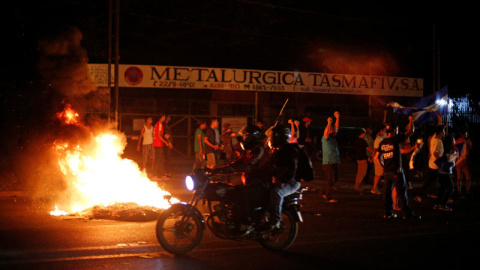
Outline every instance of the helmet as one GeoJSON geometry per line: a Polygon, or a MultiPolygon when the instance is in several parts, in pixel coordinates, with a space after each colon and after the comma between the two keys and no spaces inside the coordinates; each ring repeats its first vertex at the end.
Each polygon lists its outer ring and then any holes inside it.
{"type": "Polygon", "coordinates": [[[247,126],[241,131],[242,135],[242,140],[241,144],[244,149],[249,150],[253,149],[255,146],[262,142],[264,135],[263,133],[258,127],[254,126],[247,126]]]}
{"type": "Polygon", "coordinates": [[[272,148],[277,148],[289,142],[291,135],[291,130],[286,127],[279,125],[272,128],[269,139],[269,146],[272,148]]]}

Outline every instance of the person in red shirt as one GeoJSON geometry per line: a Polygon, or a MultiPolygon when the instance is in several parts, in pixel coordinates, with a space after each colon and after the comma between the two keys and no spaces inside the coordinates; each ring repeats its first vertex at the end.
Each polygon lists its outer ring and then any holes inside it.
{"type": "Polygon", "coordinates": [[[153,180],[157,180],[168,179],[165,176],[165,152],[164,154],[165,148],[163,147],[167,146],[167,148],[170,144],[164,137],[164,128],[165,114],[161,113],[160,118],[156,123],[154,129],[153,140],[153,144],[155,156],[154,163],[155,164],[154,169],[154,175],[153,180]]]}

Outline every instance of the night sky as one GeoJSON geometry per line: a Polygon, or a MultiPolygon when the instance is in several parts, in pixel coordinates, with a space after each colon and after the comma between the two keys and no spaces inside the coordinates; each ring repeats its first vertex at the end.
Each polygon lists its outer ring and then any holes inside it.
{"type": "MultiPolygon", "coordinates": [[[[353,72],[391,76],[424,77],[426,91],[433,91],[432,86],[433,24],[436,28],[436,40],[440,45],[440,86],[449,85],[457,92],[464,92],[470,82],[466,76],[473,74],[465,64],[471,62],[475,28],[469,7],[435,6],[413,2],[371,4],[355,1],[351,3],[329,3],[339,1],[275,1],[271,0],[253,1],[242,0],[202,1],[187,0],[173,1],[147,1],[121,0],[120,5],[120,63],[129,64],[171,65],[278,70],[296,70],[314,72],[353,72]],[[359,65],[365,65],[370,61],[382,61],[383,69],[358,69],[359,65]],[[340,57],[345,61],[344,66],[332,62],[340,57]]],[[[108,1],[57,1],[30,2],[20,1],[7,4],[3,26],[13,42],[6,44],[13,53],[10,64],[18,65],[32,74],[39,56],[38,38],[64,35],[67,26],[77,27],[83,35],[82,46],[87,50],[89,63],[107,63],[107,49],[108,1]]]]}
{"type": "MultiPolygon", "coordinates": [[[[448,84],[451,96],[460,96],[469,93],[476,95],[473,82],[477,43],[472,42],[477,31],[472,7],[437,6],[404,1],[392,3],[388,1],[373,4],[357,1],[347,4],[343,1],[231,0],[212,1],[208,0],[148,1],[120,0],[120,64],[133,64],[191,66],[317,72],[348,73],[388,76],[417,77],[424,78],[425,93],[432,93],[433,47],[433,24],[437,30],[435,36],[440,48],[440,88],[448,84]]],[[[33,1],[10,1],[2,7],[3,58],[1,62],[2,82],[1,100],[2,104],[2,166],[8,163],[9,155],[24,146],[36,131],[43,129],[51,116],[57,111],[66,93],[52,83],[53,74],[45,74],[51,59],[45,57],[48,45],[79,41],[78,47],[64,57],[56,59],[63,68],[84,63],[107,63],[108,35],[108,1],[63,1],[59,0],[33,1]]]]}

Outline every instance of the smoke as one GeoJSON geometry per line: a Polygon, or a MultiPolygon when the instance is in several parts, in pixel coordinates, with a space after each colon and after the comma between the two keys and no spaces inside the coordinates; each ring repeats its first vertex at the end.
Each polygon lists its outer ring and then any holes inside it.
{"type": "Polygon", "coordinates": [[[83,36],[80,30],[75,27],[70,26],[59,29],[56,33],[39,39],[38,44],[40,55],[38,66],[38,71],[42,79],[46,81],[51,89],[64,97],[65,101],[74,105],[81,114],[88,110],[93,111],[109,111],[109,88],[98,88],[88,75],[88,57],[87,50],[82,47],[81,43],[83,36]]]}
{"type": "Polygon", "coordinates": [[[92,141],[95,134],[103,130],[112,128],[116,124],[111,124],[105,119],[97,115],[87,115],[86,111],[109,112],[109,89],[97,88],[94,82],[88,77],[88,51],[81,46],[83,35],[77,27],[64,27],[51,34],[44,36],[38,40],[39,58],[37,66],[38,73],[43,81],[54,94],[53,104],[42,104],[45,109],[45,113],[50,115],[44,119],[34,115],[38,120],[35,127],[30,126],[30,132],[25,137],[21,148],[12,157],[12,161],[15,181],[20,182],[21,187],[35,199],[46,202],[64,196],[69,187],[58,165],[58,157],[53,146],[56,141],[63,141],[73,145],[85,145],[92,141]],[[56,118],[52,111],[62,110],[68,102],[79,113],[82,124],[66,125],[56,118]]]}
{"type": "Polygon", "coordinates": [[[399,67],[396,61],[390,54],[379,52],[358,52],[340,51],[342,50],[327,48],[329,49],[319,49],[309,56],[322,71],[329,73],[351,74],[385,76],[391,76],[399,73],[399,67]]]}
{"type": "Polygon", "coordinates": [[[88,67],[87,69],[88,60],[87,51],[80,45],[83,38],[82,33],[75,27],[67,27],[66,29],[62,29],[58,35],[40,39],[38,43],[41,54],[38,67],[39,72],[43,79],[49,82],[52,88],[56,91],[63,94],[67,97],[74,97],[83,96],[95,90],[96,86],[88,77],[88,67]]]}

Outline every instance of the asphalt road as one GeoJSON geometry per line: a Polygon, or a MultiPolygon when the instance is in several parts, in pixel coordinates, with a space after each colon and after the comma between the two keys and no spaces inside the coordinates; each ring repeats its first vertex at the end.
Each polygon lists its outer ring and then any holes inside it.
{"type": "MultiPolygon", "coordinates": [[[[27,196],[16,196],[4,193],[0,200],[0,269],[293,269],[389,269],[451,267],[458,269],[465,268],[477,260],[480,222],[479,201],[475,199],[454,201],[451,205],[454,211],[446,212],[432,209],[433,199],[429,198],[420,204],[412,200],[411,205],[417,213],[422,216],[422,220],[383,219],[382,197],[368,192],[361,194],[353,192],[354,164],[347,161],[342,166],[341,176],[336,192],[338,203],[330,204],[323,201],[317,192],[306,193],[302,202],[304,219],[296,242],[285,252],[276,253],[265,250],[256,242],[220,240],[207,231],[199,247],[186,256],[174,256],[164,251],[157,242],[154,229],[155,221],[138,222],[98,219],[87,219],[76,216],[52,217],[47,213],[52,209],[48,202],[31,201],[27,196]]],[[[189,196],[182,186],[181,169],[169,182],[160,183],[170,192],[182,200],[188,200],[189,196]]],[[[369,191],[370,186],[364,185],[365,191],[369,191]]],[[[322,184],[321,180],[310,185],[322,184]]]]}

